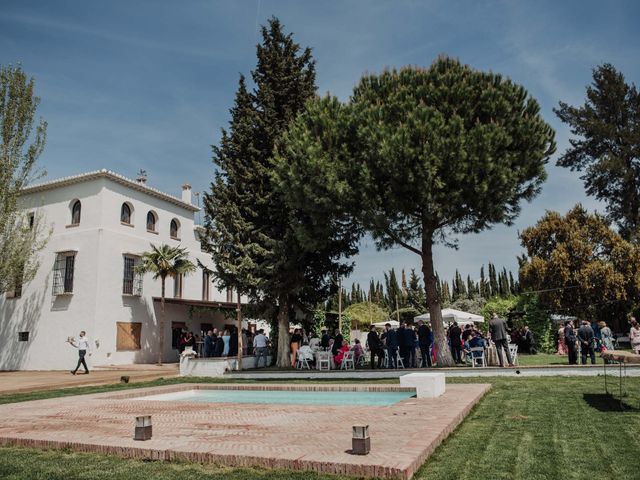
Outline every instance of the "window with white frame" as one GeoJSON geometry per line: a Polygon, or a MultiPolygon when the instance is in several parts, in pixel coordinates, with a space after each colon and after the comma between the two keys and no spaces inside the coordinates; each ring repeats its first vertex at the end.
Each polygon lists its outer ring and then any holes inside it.
{"type": "Polygon", "coordinates": [[[75,259],[77,251],[66,251],[64,252],[57,252],[53,272],[52,295],[56,295],[73,294],[74,279],[75,259]]]}
{"type": "Polygon", "coordinates": [[[123,257],[124,261],[123,282],[123,289],[122,291],[123,295],[130,295],[141,296],[143,288],[143,276],[135,270],[140,261],[140,256],[125,254],[123,257]]]}

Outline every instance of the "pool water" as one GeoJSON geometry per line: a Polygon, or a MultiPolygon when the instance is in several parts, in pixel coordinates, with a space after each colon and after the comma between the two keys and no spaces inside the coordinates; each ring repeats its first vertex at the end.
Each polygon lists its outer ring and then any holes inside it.
{"type": "Polygon", "coordinates": [[[273,390],[226,390],[204,389],[202,390],[190,390],[135,398],[138,400],[168,401],[189,402],[218,403],[280,404],[317,405],[349,406],[388,406],[416,395],[414,392],[408,391],[375,392],[357,391],[295,391],[273,390]]]}

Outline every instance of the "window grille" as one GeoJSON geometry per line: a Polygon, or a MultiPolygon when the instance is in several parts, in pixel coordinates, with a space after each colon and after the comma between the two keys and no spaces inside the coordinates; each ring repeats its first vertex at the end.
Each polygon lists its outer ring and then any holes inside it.
{"type": "Polygon", "coordinates": [[[142,281],[142,275],[134,270],[139,261],[137,257],[126,255],[124,259],[123,290],[123,294],[128,295],[134,295],[138,296],[142,295],[143,282],[142,281]]]}
{"type": "Polygon", "coordinates": [[[18,335],[18,341],[23,342],[27,342],[29,339],[29,333],[28,331],[26,332],[19,332],[18,335]]]}
{"type": "Polygon", "coordinates": [[[52,291],[53,295],[60,295],[73,293],[75,259],[76,252],[61,252],[57,254],[53,274],[53,282],[52,291]]]}
{"type": "Polygon", "coordinates": [[[227,288],[226,293],[226,301],[229,303],[233,302],[233,289],[231,288],[227,288]]]}

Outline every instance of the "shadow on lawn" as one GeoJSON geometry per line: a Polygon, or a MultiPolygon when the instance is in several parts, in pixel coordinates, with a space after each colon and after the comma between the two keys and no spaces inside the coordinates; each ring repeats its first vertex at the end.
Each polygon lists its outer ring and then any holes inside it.
{"type": "Polygon", "coordinates": [[[610,394],[588,394],[584,393],[583,397],[586,403],[590,406],[602,412],[636,412],[640,411],[637,407],[634,407],[615,397],[610,394]]]}

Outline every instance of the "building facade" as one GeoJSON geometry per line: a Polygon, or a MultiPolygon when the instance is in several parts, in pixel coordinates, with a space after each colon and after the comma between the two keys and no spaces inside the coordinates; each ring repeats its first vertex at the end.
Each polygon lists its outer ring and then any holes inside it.
{"type": "Polygon", "coordinates": [[[38,214],[52,230],[47,246],[38,254],[40,265],[35,279],[0,297],[0,370],[51,370],[73,368],[78,351],[67,343],[68,337],[77,337],[79,331],[85,330],[92,346],[91,366],[154,362],[158,358],[161,282],[150,274],[142,276],[134,271],[142,253],[155,245],[167,244],[186,248],[191,261],[198,266],[197,271],[184,277],[167,279],[163,360],[177,361],[176,344],[181,331],[185,328],[197,334],[211,327],[224,328],[234,324],[236,304],[232,292],[215,289],[207,269],[213,269],[210,256],[202,251],[193,215],[200,209],[191,203],[191,188],[184,184],[181,199],[147,186],[144,178],[133,180],[105,169],[28,186],[21,195],[21,206],[29,212],[38,214]]]}

